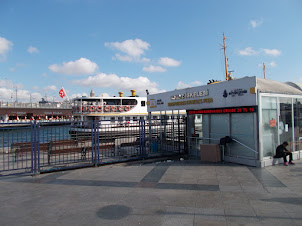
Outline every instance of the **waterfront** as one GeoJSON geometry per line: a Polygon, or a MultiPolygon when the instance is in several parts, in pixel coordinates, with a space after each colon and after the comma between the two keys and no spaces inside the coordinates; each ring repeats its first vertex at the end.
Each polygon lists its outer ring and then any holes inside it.
{"type": "MultiPolygon", "coordinates": [[[[24,123],[20,124],[10,124],[13,126],[8,127],[4,127],[0,128],[0,148],[10,147],[13,143],[31,142],[34,138],[33,129],[33,124],[29,123],[24,123]]],[[[59,123],[55,124],[51,125],[53,126],[40,126],[38,129],[38,133],[36,138],[37,142],[42,143],[46,143],[51,141],[52,140],[59,140],[70,139],[69,131],[71,127],[70,123],[66,125],[59,123]]]]}
{"type": "Polygon", "coordinates": [[[284,167],[283,165],[272,166],[264,168],[257,168],[227,163],[219,164],[207,164],[191,160],[179,161],[168,157],[169,161],[148,163],[141,161],[132,164],[128,163],[38,175],[33,177],[14,177],[0,178],[0,199],[5,205],[1,212],[0,225],[14,225],[18,224],[29,225],[147,225],[279,225],[301,225],[302,199],[302,161],[298,160],[295,166],[284,167]]]}
{"type": "Polygon", "coordinates": [[[0,174],[12,174],[25,172],[34,174],[51,170],[59,170],[80,167],[127,161],[137,159],[157,157],[164,155],[180,155],[184,150],[184,143],[185,139],[184,134],[185,127],[183,123],[178,120],[168,122],[159,120],[146,126],[146,124],[141,122],[130,123],[123,127],[115,127],[116,123],[104,125],[99,129],[100,122],[75,121],[63,122],[58,122],[56,126],[51,123],[46,124],[38,123],[32,123],[26,124],[22,127],[1,128],[0,133],[1,144],[0,169],[0,174]],[[84,129],[87,133],[74,133],[74,128],[84,129]],[[149,131],[153,132],[149,136],[149,131]]]}

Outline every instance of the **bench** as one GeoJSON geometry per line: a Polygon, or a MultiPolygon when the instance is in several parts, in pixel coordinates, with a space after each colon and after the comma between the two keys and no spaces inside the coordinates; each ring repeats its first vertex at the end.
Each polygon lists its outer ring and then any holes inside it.
{"type": "MultiPolygon", "coordinates": [[[[50,161],[50,156],[62,153],[82,153],[81,159],[85,159],[86,157],[86,151],[85,142],[89,141],[87,140],[73,140],[69,139],[67,140],[54,140],[48,143],[36,143],[36,147],[37,149],[39,145],[39,150],[47,152],[48,156],[48,164],[50,161]]],[[[34,150],[35,146],[35,143],[29,142],[21,142],[17,143],[12,143],[11,146],[12,153],[13,151],[15,155],[15,161],[17,161],[17,157],[20,156],[25,153],[31,153],[32,147],[34,150]]]]}
{"type": "MultiPolygon", "coordinates": [[[[115,146],[114,144],[100,144],[99,146],[99,150],[100,154],[101,152],[110,151],[111,151],[111,156],[114,156],[114,152],[115,146]]],[[[86,152],[91,151],[92,151],[92,146],[90,146],[86,148],[86,152]]]]}
{"type": "MultiPolygon", "coordinates": [[[[33,146],[33,150],[35,146],[34,142],[33,144],[30,142],[25,142],[21,143],[13,143],[11,146],[11,150],[14,152],[15,162],[17,161],[17,157],[20,156],[25,153],[31,153],[32,148],[33,146]]],[[[39,150],[42,151],[48,151],[49,149],[49,143],[36,143],[36,147],[40,146],[39,147],[39,150]]]]}
{"type": "Polygon", "coordinates": [[[51,157],[56,155],[67,154],[77,153],[81,153],[81,160],[87,159],[86,158],[87,147],[84,146],[86,140],[72,140],[68,139],[70,140],[55,140],[50,142],[48,152],[48,164],[50,164],[51,157]]]}

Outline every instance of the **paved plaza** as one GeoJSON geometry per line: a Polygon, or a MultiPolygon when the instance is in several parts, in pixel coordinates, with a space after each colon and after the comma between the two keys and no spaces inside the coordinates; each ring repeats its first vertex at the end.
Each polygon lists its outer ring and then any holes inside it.
{"type": "Polygon", "coordinates": [[[294,166],[287,166],[279,165],[263,168],[256,168],[227,163],[223,164],[209,164],[194,160],[145,163],[141,162],[127,163],[44,174],[36,176],[18,176],[0,177],[0,198],[2,206],[0,213],[0,225],[153,225],[279,225],[302,225],[302,160],[298,160],[294,166]]]}

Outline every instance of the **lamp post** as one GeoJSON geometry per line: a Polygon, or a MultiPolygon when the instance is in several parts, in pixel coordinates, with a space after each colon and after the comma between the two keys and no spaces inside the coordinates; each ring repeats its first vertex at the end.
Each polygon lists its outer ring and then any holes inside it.
{"type": "Polygon", "coordinates": [[[16,87],[16,103],[18,103],[18,95],[17,94],[18,90],[16,85],[15,89],[16,87]]]}
{"type": "Polygon", "coordinates": [[[32,95],[33,94],[29,93],[30,99],[30,104],[32,108],[32,95]]]}

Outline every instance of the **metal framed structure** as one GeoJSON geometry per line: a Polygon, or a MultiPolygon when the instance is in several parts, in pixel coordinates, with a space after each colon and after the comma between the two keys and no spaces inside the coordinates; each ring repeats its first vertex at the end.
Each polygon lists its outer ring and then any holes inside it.
{"type": "Polygon", "coordinates": [[[79,121],[51,123],[40,123],[35,121],[30,123],[19,124],[11,124],[10,126],[0,127],[0,139],[3,143],[0,146],[0,175],[24,174],[36,174],[53,171],[85,167],[89,167],[121,162],[166,156],[179,155],[185,153],[185,135],[186,127],[185,122],[177,118],[168,120],[158,119],[146,120],[142,119],[136,122],[121,126],[115,127],[109,124],[101,127],[102,121],[98,120],[88,121],[79,121]],[[87,133],[69,133],[73,127],[85,127],[87,133]]]}

